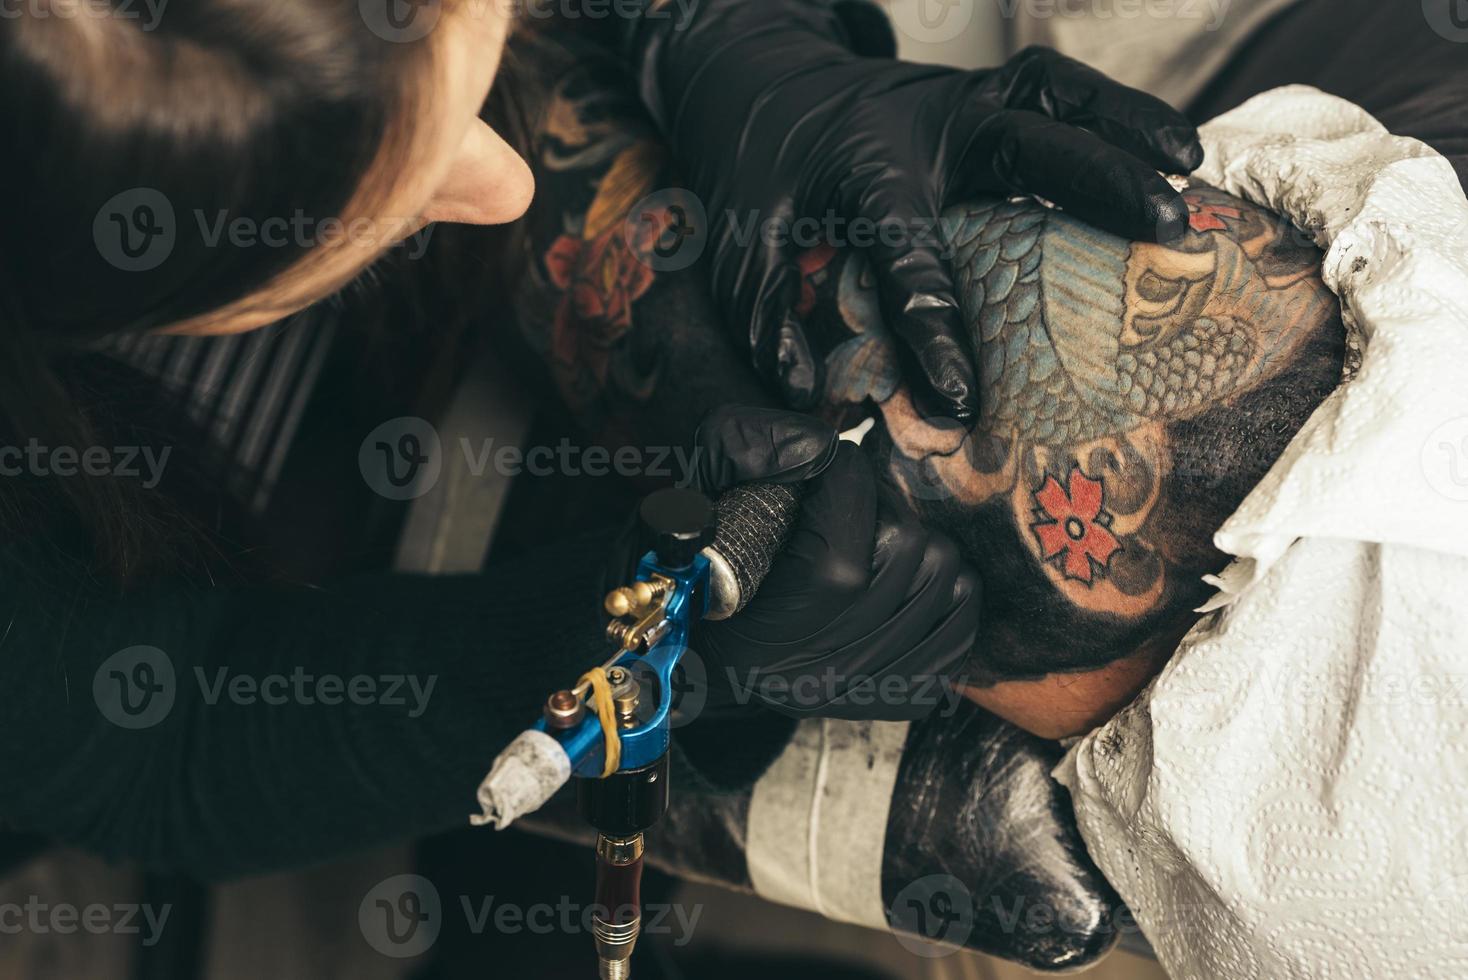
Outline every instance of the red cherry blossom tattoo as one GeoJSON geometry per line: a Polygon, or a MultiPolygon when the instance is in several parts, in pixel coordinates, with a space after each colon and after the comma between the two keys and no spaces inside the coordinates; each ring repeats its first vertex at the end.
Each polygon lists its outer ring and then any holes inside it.
{"type": "Polygon", "coordinates": [[[1225,205],[1204,202],[1196,195],[1185,195],[1184,199],[1189,209],[1189,224],[1192,231],[1201,232],[1215,230],[1226,231],[1228,226],[1223,218],[1240,219],[1243,215],[1239,209],[1225,205]]]}
{"type": "Polygon", "coordinates": [[[1105,571],[1113,554],[1122,547],[1108,527],[1112,516],[1103,510],[1104,489],[1102,482],[1088,478],[1078,466],[1072,468],[1066,485],[1062,485],[1054,476],[1047,473],[1043,485],[1033,494],[1036,502],[1035,516],[1042,519],[1029,526],[1038,539],[1044,561],[1059,559],[1057,563],[1065,578],[1091,583],[1095,574],[1105,571]]]}

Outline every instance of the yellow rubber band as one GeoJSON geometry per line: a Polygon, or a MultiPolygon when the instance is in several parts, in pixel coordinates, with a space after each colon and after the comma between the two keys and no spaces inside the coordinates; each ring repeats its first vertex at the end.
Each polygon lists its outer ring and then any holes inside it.
{"type": "Polygon", "coordinates": [[[579,681],[590,684],[592,691],[591,704],[596,713],[603,732],[605,761],[602,778],[606,778],[615,773],[620,765],[620,737],[611,685],[605,668],[597,667],[585,673],[579,681]]]}

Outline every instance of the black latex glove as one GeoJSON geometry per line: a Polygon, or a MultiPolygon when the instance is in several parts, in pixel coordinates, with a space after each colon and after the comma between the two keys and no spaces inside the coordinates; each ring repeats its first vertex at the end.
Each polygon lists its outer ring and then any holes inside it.
{"type": "Polygon", "coordinates": [[[980,406],[972,355],[935,223],[943,208],[985,193],[1033,193],[1124,237],[1152,241],[1176,239],[1186,228],[1187,206],[1157,171],[1190,173],[1203,159],[1195,128],[1171,106],[1047,49],[1028,48],[994,71],[964,71],[861,56],[851,49],[894,51],[889,27],[871,5],[810,0],[702,0],[686,25],[666,7],[637,26],[630,43],[643,98],[663,126],[691,188],[707,211],[714,292],[763,375],[778,382],[792,407],[808,407],[819,392],[821,371],[794,310],[801,288],[795,256],[812,242],[771,241],[751,232],[749,219],[837,218],[839,235],[818,234],[827,244],[855,243],[857,226],[897,231],[867,247],[878,283],[886,323],[902,341],[919,404],[932,411],[968,419],[980,406]]]}
{"type": "Polygon", "coordinates": [[[979,619],[980,583],[949,539],[922,526],[898,495],[880,486],[873,465],[854,444],[840,442],[831,426],[806,415],[767,409],[725,408],[710,414],[698,431],[698,485],[710,498],[742,482],[804,482],[800,513],[789,540],[758,591],[743,611],[726,621],[696,625],[691,645],[707,670],[712,698],[766,705],[787,714],[889,720],[920,718],[945,702],[944,681],[956,672],[973,645],[979,619]]]}

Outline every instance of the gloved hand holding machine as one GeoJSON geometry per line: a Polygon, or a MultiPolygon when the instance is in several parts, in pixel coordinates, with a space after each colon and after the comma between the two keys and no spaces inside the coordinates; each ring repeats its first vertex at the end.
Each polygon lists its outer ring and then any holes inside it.
{"type": "Polygon", "coordinates": [[[577,776],[580,811],[599,834],[596,849],[597,878],[593,930],[603,978],[629,977],[630,959],[640,929],[639,886],[643,864],[643,833],[660,819],[668,807],[670,719],[674,671],[687,649],[689,631],[695,619],[725,619],[744,607],[758,588],[790,530],[798,508],[797,492],[786,484],[746,484],[727,491],[714,507],[696,490],[673,488],[651,494],[642,504],[639,517],[656,544],[641,560],[635,581],[608,594],[604,608],[612,617],[607,638],[618,647],[606,663],[587,672],[575,686],[549,695],[540,719],[501,753],[477,793],[484,814],[471,818],[475,825],[492,824],[502,830],[523,814],[541,807],[572,775],[577,776]]]}

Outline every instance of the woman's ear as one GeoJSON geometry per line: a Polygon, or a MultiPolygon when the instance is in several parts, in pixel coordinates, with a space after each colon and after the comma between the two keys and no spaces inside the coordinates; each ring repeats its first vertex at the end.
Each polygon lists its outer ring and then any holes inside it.
{"type": "Polygon", "coordinates": [[[424,220],[486,225],[506,223],[521,217],[529,206],[534,190],[534,179],[528,164],[486,123],[477,119],[468,129],[442,182],[424,209],[424,220]]]}

